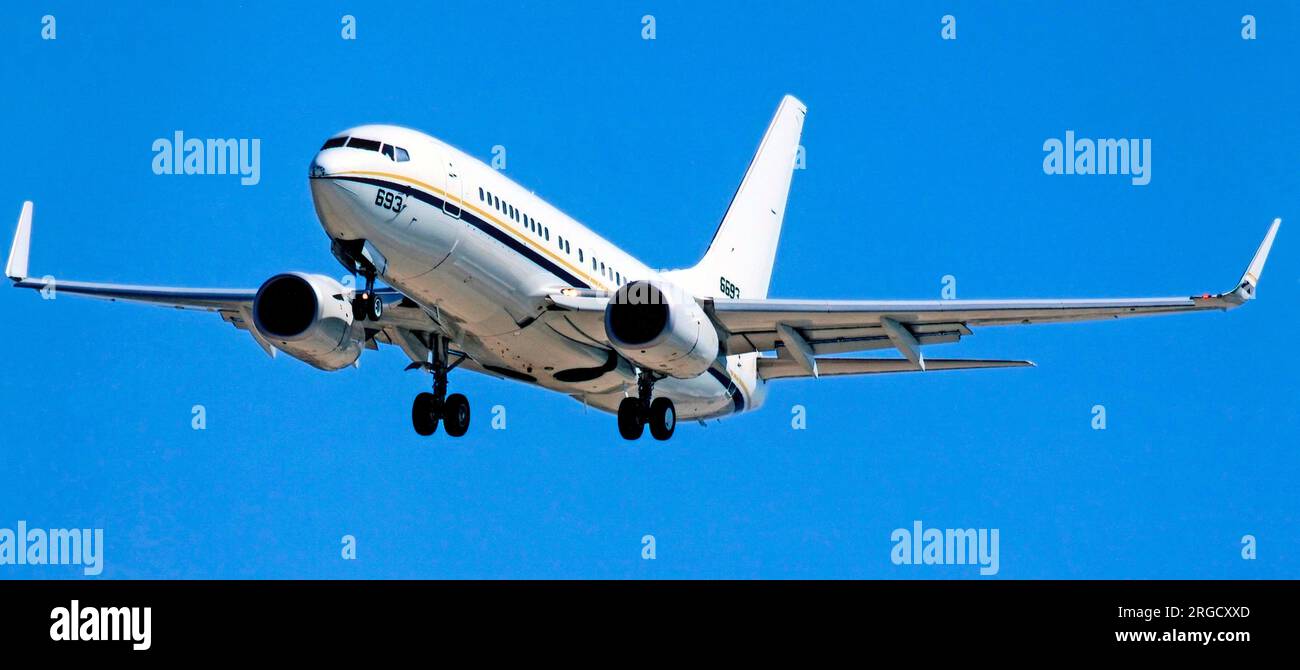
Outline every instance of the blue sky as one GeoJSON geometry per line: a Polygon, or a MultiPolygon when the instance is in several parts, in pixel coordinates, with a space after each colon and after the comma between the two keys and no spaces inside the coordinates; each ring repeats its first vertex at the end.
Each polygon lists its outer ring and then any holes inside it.
{"type": "MultiPolygon", "coordinates": [[[[1296,58],[1300,13],[1287,3],[1139,4],[935,3],[559,3],[184,3],[180,6],[6,3],[0,10],[0,119],[7,130],[0,176],[8,236],[23,199],[37,202],[31,272],[87,280],[249,288],[285,269],[341,274],[311,208],[305,168],[323,139],[341,128],[373,121],[421,128],[483,159],[505,145],[509,175],[658,268],[691,265],[703,251],[781,95],[792,92],[807,104],[807,169],[796,173],[772,286],[773,297],[938,298],[943,275],[956,277],[959,298],[1178,295],[1230,289],[1274,216],[1285,220],[1256,301],[1240,311],[1107,323],[986,329],[931,356],[1033,358],[1039,368],[779,383],[761,412],[703,427],[682,424],[671,443],[621,441],[613,420],[557,395],[464,373],[451,381],[475,403],[475,423],[465,439],[418,438],[409,427],[410,399],[428,384],[396,349],[365,353],[360,369],[325,374],[284,356],[273,361],[217,316],[0,290],[6,363],[0,394],[0,524],[105,529],[105,578],[673,577],[979,578],[973,566],[894,566],[890,531],[921,519],[928,528],[999,528],[1001,578],[1244,578],[1300,576],[1298,370],[1292,345],[1300,304],[1296,58]],[[154,176],[150,144],[178,129],[193,137],[261,138],[261,184],[243,188],[234,176],[154,176]],[[1070,129],[1081,136],[1151,138],[1152,183],[1136,188],[1123,176],[1045,176],[1042,143],[1070,129]],[[341,15],[357,16],[358,40],[340,40],[341,15]],[[1258,40],[1241,39],[1241,15],[1257,16],[1258,40]],[[41,15],[56,16],[57,40],[40,40],[41,15]],[[943,14],[957,17],[957,40],[939,39],[943,14]],[[507,431],[487,427],[493,405],[506,407],[507,431]],[[341,560],[341,536],[357,537],[357,560],[341,560]],[[1258,538],[1258,560],[1240,558],[1244,534],[1258,538]],[[207,407],[207,430],[191,430],[192,405],[207,407]],[[642,15],[655,15],[657,40],[641,40],[642,15]],[[794,404],[807,408],[807,430],[790,429],[794,404]],[[1106,406],[1107,430],[1090,428],[1094,404],[1106,406]],[[656,536],[656,560],[641,560],[644,534],[656,536]]],[[[0,566],[0,578],[75,577],[78,568],[0,566]]]]}

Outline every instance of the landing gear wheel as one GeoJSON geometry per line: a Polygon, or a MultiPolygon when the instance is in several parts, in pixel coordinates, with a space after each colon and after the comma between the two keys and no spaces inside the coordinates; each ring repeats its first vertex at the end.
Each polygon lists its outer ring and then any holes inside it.
{"type": "Polygon", "coordinates": [[[467,431],[470,420],[470,408],[467,398],[461,394],[451,394],[446,398],[442,408],[442,417],[445,429],[448,435],[455,437],[463,436],[467,431]]]}
{"type": "Polygon", "coordinates": [[[371,294],[370,300],[368,302],[366,314],[368,320],[375,321],[380,321],[383,315],[384,305],[381,297],[375,294],[371,294]]]}
{"type": "Polygon", "coordinates": [[[676,419],[674,405],[670,399],[663,397],[658,397],[650,405],[648,420],[652,436],[657,440],[663,441],[669,439],[674,434],[676,419]]]}
{"type": "Polygon", "coordinates": [[[432,435],[437,429],[439,413],[435,395],[425,392],[417,395],[412,406],[412,423],[417,434],[424,436],[432,435]]]}
{"type": "Polygon", "coordinates": [[[626,397],[619,404],[617,418],[619,433],[625,440],[637,440],[642,436],[644,428],[644,422],[642,418],[642,404],[638,398],[626,397]]]}

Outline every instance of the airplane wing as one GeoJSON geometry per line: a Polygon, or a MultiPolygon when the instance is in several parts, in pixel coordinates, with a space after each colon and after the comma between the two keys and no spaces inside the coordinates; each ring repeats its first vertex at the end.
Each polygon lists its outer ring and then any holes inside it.
{"type": "MultiPolygon", "coordinates": [[[[253,326],[252,305],[257,292],[257,288],[193,288],[84,282],[46,276],[39,278],[29,276],[29,261],[33,211],[33,205],[29,200],[23,206],[5,270],[15,287],[32,289],[55,296],[67,294],[117,301],[141,303],[187,310],[198,310],[219,313],[223,320],[248,333],[267,354],[274,357],[276,350],[253,326]]],[[[406,346],[410,341],[405,333],[438,331],[437,324],[422,308],[395,289],[381,288],[375,291],[385,302],[384,315],[379,322],[365,322],[372,332],[368,332],[367,348],[376,349],[375,341],[398,345],[414,359],[420,354],[418,346],[406,346]]]]}
{"type": "MultiPolygon", "coordinates": [[[[1273,222],[1244,274],[1232,290],[1222,293],[1175,297],[1101,299],[813,301],[805,300],[708,298],[700,301],[718,328],[723,354],[773,351],[811,377],[825,372],[827,359],[815,359],[819,355],[895,348],[905,356],[911,370],[930,370],[920,350],[923,345],[958,341],[978,327],[1101,320],[1174,313],[1233,309],[1254,298],[1259,279],[1280,224],[1280,218],[1273,222]]],[[[603,313],[608,297],[565,293],[549,296],[558,309],[570,311],[569,320],[587,332],[604,338],[603,313]]],[[[864,374],[869,371],[861,364],[835,363],[836,374],[864,374]]],[[[792,368],[784,363],[766,363],[770,377],[785,377],[792,368]]],[[[981,363],[948,361],[946,370],[959,363],[981,363]]]]}

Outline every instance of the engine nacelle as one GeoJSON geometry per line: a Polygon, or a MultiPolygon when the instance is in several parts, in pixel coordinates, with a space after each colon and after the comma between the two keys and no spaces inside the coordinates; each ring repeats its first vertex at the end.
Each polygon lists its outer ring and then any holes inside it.
{"type": "Polygon", "coordinates": [[[363,348],[362,342],[353,335],[354,315],[349,297],[352,291],[328,276],[292,272],[276,275],[264,282],[257,292],[253,306],[254,325],[259,333],[277,348],[294,357],[322,370],[337,370],[352,364],[358,359],[363,348]]]}
{"type": "Polygon", "coordinates": [[[605,311],[605,328],[610,341],[619,353],[641,367],[677,378],[688,379],[704,373],[717,357],[719,350],[718,334],[713,324],[693,297],[673,285],[663,282],[641,280],[624,285],[610,300],[605,311]]]}

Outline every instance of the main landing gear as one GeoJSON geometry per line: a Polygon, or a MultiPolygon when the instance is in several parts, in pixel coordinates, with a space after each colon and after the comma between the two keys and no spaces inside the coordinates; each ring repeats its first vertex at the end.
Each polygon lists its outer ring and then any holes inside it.
{"type": "Polygon", "coordinates": [[[433,361],[422,366],[433,374],[434,380],[432,393],[426,392],[417,395],[412,405],[412,423],[417,434],[424,436],[432,435],[441,421],[447,434],[453,437],[463,436],[467,431],[470,420],[470,406],[466,397],[458,393],[446,395],[448,373],[458,365],[463,358],[449,365],[448,358],[447,338],[433,334],[430,348],[433,361]]]}
{"type": "Polygon", "coordinates": [[[624,397],[618,408],[617,418],[620,435],[626,440],[635,440],[640,438],[647,423],[653,438],[661,441],[669,439],[675,431],[676,416],[673,402],[665,397],[651,399],[654,382],[657,381],[652,372],[642,371],[638,375],[638,397],[624,397]]]}

